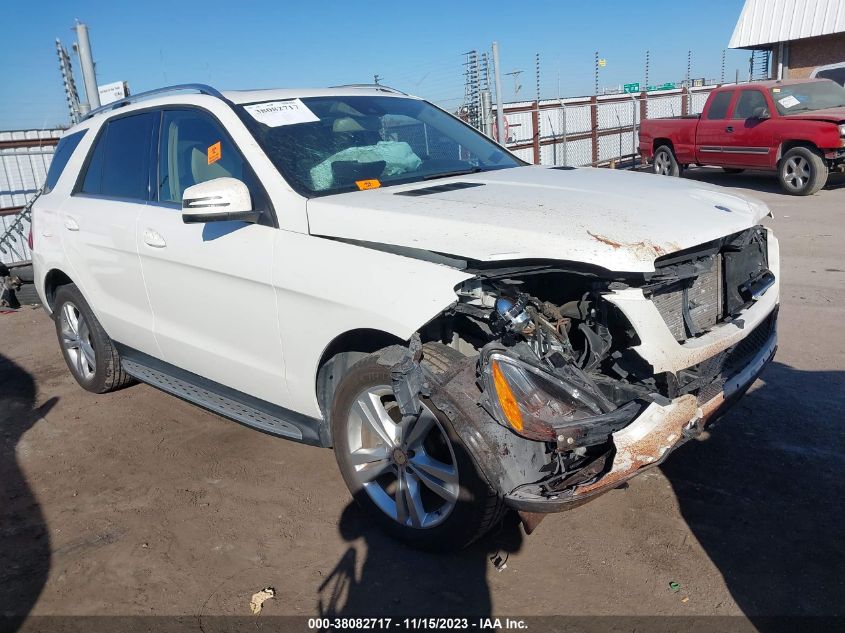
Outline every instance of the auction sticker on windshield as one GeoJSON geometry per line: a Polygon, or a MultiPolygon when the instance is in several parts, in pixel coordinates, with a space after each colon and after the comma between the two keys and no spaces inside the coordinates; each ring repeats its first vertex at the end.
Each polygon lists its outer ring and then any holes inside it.
{"type": "Polygon", "coordinates": [[[243,108],[256,120],[270,127],[276,127],[318,121],[319,119],[299,98],[289,100],[268,102],[248,105],[243,108]]]}
{"type": "Polygon", "coordinates": [[[787,96],[782,98],[777,101],[784,107],[787,108],[795,107],[794,106],[799,104],[801,102],[797,98],[792,95],[787,96]]]}

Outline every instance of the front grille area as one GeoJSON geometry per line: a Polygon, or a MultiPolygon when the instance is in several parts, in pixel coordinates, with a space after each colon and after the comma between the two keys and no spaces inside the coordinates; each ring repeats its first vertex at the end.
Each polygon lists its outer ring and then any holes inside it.
{"type": "Polygon", "coordinates": [[[759,282],[763,273],[771,275],[767,268],[766,233],[764,227],[753,227],[747,230],[701,246],[660,258],[656,263],[655,281],[646,291],[675,339],[680,342],[708,331],[730,315],[735,315],[750,303],[751,297],[748,288],[759,282]]]}
{"type": "Polygon", "coordinates": [[[679,393],[695,393],[699,403],[707,402],[722,391],[726,382],[733,376],[742,371],[763,348],[776,329],[777,310],[775,310],[741,341],[735,345],[689,369],[679,372],[679,393]]]}
{"type": "MultiPolygon", "coordinates": [[[[706,331],[714,326],[720,321],[723,314],[722,307],[721,276],[721,258],[717,257],[714,270],[699,275],[688,289],[687,293],[690,316],[698,328],[702,331],[706,331]]],[[[656,292],[651,298],[676,340],[683,341],[687,339],[687,330],[684,319],[683,310],[685,300],[683,286],[679,286],[656,292]]]]}

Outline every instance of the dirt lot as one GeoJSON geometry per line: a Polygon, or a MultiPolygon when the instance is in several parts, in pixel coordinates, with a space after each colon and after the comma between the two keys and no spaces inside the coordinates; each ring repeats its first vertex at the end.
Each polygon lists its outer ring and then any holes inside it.
{"type": "Polygon", "coordinates": [[[768,615],[845,614],[845,487],[842,482],[845,456],[845,188],[835,186],[807,199],[780,195],[770,177],[697,170],[688,177],[748,189],[770,203],[783,257],[780,353],[745,399],[703,441],[687,444],[663,466],[581,508],[548,518],[530,538],[509,525],[459,556],[430,556],[408,551],[369,527],[345,490],[331,452],[264,436],[142,385],[101,397],[80,390],[64,367],[50,319],[38,308],[0,317],[0,614],[179,615],[248,614],[249,595],[268,585],[277,588],[277,597],[265,604],[264,614],[464,615],[594,614],[675,615],[768,615]],[[509,553],[506,570],[498,572],[487,558],[496,550],[509,553]]]}

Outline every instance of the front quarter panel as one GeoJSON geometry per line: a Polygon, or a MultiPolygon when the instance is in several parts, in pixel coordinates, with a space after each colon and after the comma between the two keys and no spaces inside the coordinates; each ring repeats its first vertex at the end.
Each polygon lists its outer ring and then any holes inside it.
{"type": "Polygon", "coordinates": [[[292,396],[289,408],[314,417],[322,417],[315,391],[316,377],[322,353],[333,340],[344,333],[359,329],[374,329],[407,340],[421,327],[456,301],[455,286],[472,276],[465,272],[443,265],[325,238],[280,230],[276,232],[272,280],[275,290],[281,338],[286,360],[286,379],[292,396]]]}

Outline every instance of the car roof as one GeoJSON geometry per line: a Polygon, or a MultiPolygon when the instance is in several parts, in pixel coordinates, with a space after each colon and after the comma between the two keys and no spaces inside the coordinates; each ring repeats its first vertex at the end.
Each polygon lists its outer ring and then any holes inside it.
{"type": "Polygon", "coordinates": [[[232,102],[238,104],[277,100],[283,100],[299,98],[334,96],[386,96],[407,97],[411,96],[391,88],[373,85],[349,85],[327,88],[295,88],[240,90],[228,90],[222,91],[223,96],[232,102]]]}

